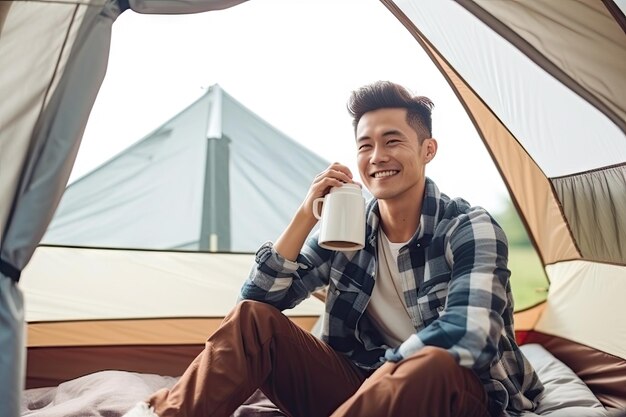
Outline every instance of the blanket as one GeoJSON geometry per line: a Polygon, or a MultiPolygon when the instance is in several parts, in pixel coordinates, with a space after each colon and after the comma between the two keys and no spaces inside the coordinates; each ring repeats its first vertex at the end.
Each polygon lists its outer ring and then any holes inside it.
{"type": "MultiPolygon", "coordinates": [[[[169,388],[176,382],[177,378],[150,374],[144,374],[120,371],[102,371],[65,382],[56,387],[30,389],[25,391],[22,401],[21,412],[22,417],[119,417],[140,401],[146,399],[151,394],[161,388],[169,388]]],[[[241,406],[236,410],[232,417],[285,417],[265,396],[261,391],[257,391],[241,406]]]]}

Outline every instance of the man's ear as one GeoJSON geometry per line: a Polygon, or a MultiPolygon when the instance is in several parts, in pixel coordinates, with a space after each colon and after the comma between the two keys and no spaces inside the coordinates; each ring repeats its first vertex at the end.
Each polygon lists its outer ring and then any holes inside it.
{"type": "Polygon", "coordinates": [[[424,158],[424,163],[427,163],[431,161],[435,156],[437,152],[438,147],[437,142],[434,138],[428,138],[423,141],[422,145],[424,158]]]}

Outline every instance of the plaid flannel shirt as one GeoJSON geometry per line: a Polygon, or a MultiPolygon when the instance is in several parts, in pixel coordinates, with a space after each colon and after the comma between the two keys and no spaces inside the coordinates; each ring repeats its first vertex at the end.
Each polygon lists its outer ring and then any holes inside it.
{"type": "Polygon", "coordinates": [[[509,280],[510,272],[507,268],[508,247],[504,232],[490,215],[481,207],[471,207],[463,199],[451,199],[440,192],[432,180],[427,178],[419,226],[409,243],[400,250],[398,264],[403,283],[403,295],[416,331],[395,350],[386,345],[365,312],[375,283],[379,213],[377,200],[370,200],[367,209],[366,244],[364,249],[351,252],[329,251],[318,246],[316,233],[308,239],[295,263],[284,259],[273,248],[270,241],[257,251],[256,261],[242,289],[241,298],[266,302],[282,310],[292,308],[317,289],[328,286],[325,314],[321,338],[337,351],[348,356],[357,366],[367,370],[377,369],[385,360],[398,361],[416,352],[426,345],[436,346],[447,350],[461,366],[473,369],[481,380],[488,394],[490,414],[498,417],[504,409],[514,413],[534,408],[544,388],[532,367],[515,342],[513,323],[513,303],[509,280]]]}

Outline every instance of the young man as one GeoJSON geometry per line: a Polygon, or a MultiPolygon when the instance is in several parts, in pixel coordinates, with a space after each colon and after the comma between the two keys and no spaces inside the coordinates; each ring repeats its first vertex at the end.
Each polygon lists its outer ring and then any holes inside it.
{"type": "Polygon", "coordinates": [[[277,242],[264,244],[257,253],[256,262],[241,292],[242,300],[207,342],[206,347],[172,389],[158,391],[132,415],[185,416],[228,416],[259,387],[288,416],[344,417],[355,416],[475,417],[499,416],[504,409],[516,412],[533,409],[544,387],[514,341],[512,300],[507,265],[507,243],[503,231],[483,208],[471,207],[464,200],[447,198],[425,174],[425,167],[436,155],[437,143],[431,134],[431,101],[424,97],[412,97],[405,88],[389,82],[378,82],[353,92],[348,105],[355,127],[358,165],[361,179],[374,197],[367,207],[366,247],[355,252],[334,252],[318,247],[316,234],[306,240],[316,222],[312,209],[313,200],[328,193],[331,187],[353,182],[352,174],[346,166],[335,163],[315,178],[306,198],[277,242]],[[321,341],[296,326],[279,311],[293,307],[321,287],[328,287],[321,341]]]}

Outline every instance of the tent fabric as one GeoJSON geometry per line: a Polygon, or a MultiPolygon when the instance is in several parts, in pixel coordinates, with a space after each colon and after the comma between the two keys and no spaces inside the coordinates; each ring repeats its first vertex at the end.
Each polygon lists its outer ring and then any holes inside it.
{"type": "MultiPolygon", "coordinates": [[[[28,295],[29,305],[26,320],[31,323],[95,320],[223,317],[234,307],[242,285],[254,263],[255,254],[177,252],[54,247],[39,246],[25,271],[21,286],[28,295]],[[151,290],[147,298],[141,295],[151,290]]],[[[286,314],[298,316],[318,316],[323,310],[323,304],[311,297],[286,314]]]]}
{"type": "Polygon", "coordinates": [[[480,1],[436,2],[392,1],[382,0],[415,37],[444,75],[467,111],[498,168],[545,267],[551,284],[546,302],[520,316],[520,327],[574,344],[583,344],[602,354],[611,356],[620,370],[606,377],[589,362],[582,359],[571,364],[607,406],[626,408],[624,392],[613,390],[615,385],[626,384],[625,330],[613,320],[624,315],[623,297],[626,268],[623,252],[626,233],[626,146],[624,102],[626,95],[626,21],[610,0],[602,2],[574,1],[565,3],[541,1],[497,2],[480,1]]]}
{"type": "MultiPolygon", "coordinates": [[[[10,164],[9,183],[14,185],[14,189],[5,189],[9,195],[16,193],[16,199],[5,217],[7,224],[3,231],[2,259],[20,271],[24,267],[42,236],[65,187],[90,109],[85,109],[84,100],[94,101],[106,67],[111,26],[117,12],[110,5],[105,9],[80,5],[62,5],[61,19],[54,22],[59,28],[50,27],[51,33],[56,33],[57,48],[49,48],[55,53],[43,56],[53,65],[44,67],[49,74],[37,74],[44,82],[38,81],[39,87],[35,96],[26,95],[22,97],[26,112],[21,114],[19,106],[15,114],[8,114],[9,132],[3,131],[3,143],[11,141],[7,149],[16,149],[7,158],[15,156],[16,163],[10,164]],[[76,42],[68,49],[66,35],[79,38],[81,42],[76,42]],[[93,50],[103,50],[105,54],[92,57],[87,56],[93,50]],[[77,89],[66,89],[70,81],[77,89]],[[14,140],[27,134],[28,140],[14,140]]],[[[28,32],[28,25],[20,24],[20,19],[34,19],[38,13],[47,13],[48,4],[15,3],[11,8],[9,18],[16,14],[16,19],[5,23],[2,34],[7,51],[2,54],[3,59],[15,59],[24,50],[21,35],[28,32]]],[[[1,81],[4,88],[9,89],[15,85],[31,81],[30,75],[23,78],[11,72],[1,81]]],[[[29,60],[39,61],[39,56],[26,55],[19,62],[27,64],[29,60]]],[[[21,74],[30,72],[19,70],[20,65],[13,65],[21,74]]]]}
{"type": "Polygon", "coordinates": [[[3,178],[0,190],[3,200],[12,202],[3,206],[0,216],[1,235],[0,262],[3,266],[0,281],[3,292],[0,305],[0,318],[8,323],[0,328],[0,349],[3,353],[0,369],[0,417],[18,415],[24,375],[23,306],[19,289],[9,279],[17,281],[21,270],[26,266],[43,234],[65,187],[91,107],[103,78],[107,62],[111,26],[118,13],[114,3],[90,5],[86,4],[62,4],[13,2],[10,7],[0,34],[0,60],[3,70],[0,80],[0,91],[4,97],[14,97],[15,85],[29,85],[29,89],[20,89],[15,101],[16,106],[0,111],[3,178]],[[42,23],[38,28],[44,32],[33,31],[32,21],[42,23]],[[39,41],[43,35],[48,42],[39,41]]]}
{"type": "MultiPolygon", "coordinates": [[[[223,320],[223,316],[203,318],[154,318],[150,319],[90,320],[28,323],[28,347],[109,346],[140,345],[144,346],[155,345],[175,345],[202,344],[210,334],[216,331],[223,320]]],[[[286,313],[294,323],[307,330],[312,329],[319,318],[319,312],[304,317],[302,309],[286,313]]],[[[322,304],[318,301],[317,311],[322,309],[322,304]]]]}
{"type": "Polygon", "coordinates": [[[205,107],[211,107],[212,100],[204,100],[194,104],[185,112],[179,115],[170,123],[162,126],[125,152],[69,186],[43,239],[42,243],[112,247],[176,248],[184,247],[198,241],[200,233],[205,174],[204,169],[207,143],[203,136],[206,124],[205,107]]]}
{"type": "Polygon", "coordinates": [[[313,177],[327,167],[329,163],[282,133],[239,103],[218,85],[214,85],[201,97],[184,110],[128,149],[69,186],[43,239],[43,243],[67,245],[156,249],[171,249],[252,252],[267,240],[280,234],[304,197],[313,177]]]}
{"type": "Polygon", "coordinates": [[[522,212],[525,223],[531,238],[543,263],[553,263],[559,259],[577,259],[581,256],[565,220],[559,203],[552,192],[550,183],[541,170],[504,124],[468,84],[459,75],[396,5],[387,4],[421,44],[448,79],[473,121],[480,135],[491,154],[518,210],[522,212]]]}
{"type": "Polygon", "coordinates": [[[606,408],[621,410],[615,413],[607,414],[614,416],[622,416],[625,409],[624,402],[626,395],[626,384],[624,380],[624,374],[626,374],[626,361],[620,358],[605,353],[585,345],[574,342],[568,339],[532,330],[520,334],[520,343],[539,343],[576,373],[592,391],[606,408]]]}
{"type": "Polygon", "coordinates": [[[622,165],[565,177],[553,178],[552,183],[559,200],[562,204],[565,216],[583,256],[588,259],[592,259],[600,261],[626,264],[626,234],[623,233],[626,220],[626,165],[622,165]]]}
{"type": "MultiPolygon", "coordinates": [[[[626,0],[615,0],[613,3],[608,6],[611,10],[612,14],[618,19],[623,18],[626,13],[626,0]],[[615,9],[616,6],[619,10],[615,9]],[[620,15],[621,12],[621,17],[620,15]]],[[[626,31],[626,25],[624,21],[625,20],[621,20],[623,29],[626,31]]]]}
{"type": "MultiPolygon", "coordinates": [[[[202,348],[207,336],[214,332],[235,303],[241,286],[254,260],[254,254],[206,253],[39,246],[23,273],[21,285],[28,298],[28,364],[25,380],[29,388],[52,385],[100,370],[105,363],[107,368],[178,376],[202,348]]],[[[323,303],[312,298],[285,312],[294,322],[307,330],[311,329],[323,311],[323,303]]]]}
{"type": "Polygon", "coordinates": [[[131,345],[62,347],[36,347],[28,349],[26,388],[51,387],[103,370],[103,362],[108,369],[129,371],[167,376],[179,376],[193,360],[203,350],[203,345],[199,344],[191,345],[163,345],[141,346],[131,345]]]}
{"type": "Polygon", "coordinates": [[[188,14],[204,12],[212,10],[220,10],[233,7],[247,0],[120,0],[120,3],[125,3],[135,12],[145,14],[188,14]]]}
{"type": "MultiPolygon", "coordinates": [[[[0,181],[0,197],[9,203],[0,206],[0,287],[3,291],[0,301],[0,317],[3,325],[0,331],[0,349],[4,354],[0,366],[0,417],[13,416],[19,413],[23,374],[23,308],[20,291],[12,281],[17,281],[21,270],[26,266],[53,215],[70,173],[88,116],[105,73],[112,24],[120,12],[117,0],[6,2],[0,9],[0,63],[3,69],[0,79],[0,91],[3,97],[11,97],[11,105],[0,108],[0,124],[3,130],[0,140],[3,175],[0,181]],[[28,86],[21,90],[14,86],[28,86]]],[[[204,1],[204,10],[232,5],[232,1],[204,1]]],[[[178,7],[181,13],[190,8],[189,3],[181,2],[178,7]]]]}
{"type": "Polygon", "coordinates": [[[536,305],[530,307],[526,309],[520,311],[516,311],[514,316],[515,322],[515,329],[516,333],[520,332],[527,331],[534,329],[542,314],[546,306],[546,302],[542,301],[536,305]]]}
{"type": "MultiPolygon", "coordinates": [[[[614,184],[611,194],[624,195],[624,187],[620,182],[605,177],[614,171],[605,168],[614,167],[621,172],[626,156],[625,135],[607,116],[549,74],[545,74],[533,61],[506,42],[456,2],[438,2],[428,7],[422,7],[410,2],[386,2],[412,32],[422,38],[422,42],[440,66],[468,110],[500,170],[512,169],[505,179],[515,198],[545,264],[582,257],[580,246],[593,247],[573,234],[573,228],[564,212],[577,209],[572,201],[561,201],[549,179],[569,177],[589,170],[600,176],[599,182],[614,184]],[[588,149],[589,142],[599,151],[591,153],[588,149]],[[567,150],[567,158],[554,157],[567,150]],[[517,155],[506,152],[519,147],[517,155]],[[547,200],[547,204],[536,201],[537,197],[547,200]],[[474,39],[469,45],[464,39],[474,39]],[[498,129],[500,123],[507,129],[498,129]],[[486,57],[477,61],[476,56],[486,57]],[[503,80],[495,84],[491,80],[503,80]]],[[[607,74],[626,73],[626,34],[620,30],[608,31],[614,38],[612,53],[623,59],[605,61],[607,74]]],[[[625,219],[618,217],[614,228],[606,228],[606,242],[618,242],[626,227],[625,219]]],[[[620,259],[613,259],[607,252],[599,253],[587,250],[584,255],[588,260],[624,262],[620,259]]],[[[607,200],[605,211],[620,212],[621,198],[607,200]]],[[[591,230],[595,225],[596,216],[583,219],[586,225],[577,225],[577,230],[591,230]]],[[[608,10],[592,8],[588,12],[593,17],[597,12],[610,17],[608,10]]],[[[593,197],[581,191],[580,198],[590,201],[593,197]]],[[[491,2],[489,7],[497,7],[498,2],[491,2]]],[[[623,92],[620,81],[615,87],[623,92]]],[[[554,22],[555,30],[563,25],[554,22]]],[[[619,28],[619,24],[611,20],[613,26],[619,28]]],[[[469,2],[462,2],[466,8],[469,2]]]]}
{"type": "Polygon", "coordinates": [[[624,32],[603,2],[592,0],[568,0],[568,7],[564,7],[550,0],[525,0],[500,4],[487,0],[463,1],[459,3],[513,44],[536,63],[557,78],[560,82],[597,107],[626,133],[626,96],[619,93],[626,90],[626,79],[623,75],[625,52],[623,44],[624,32]]]}
{"type": "MultiPolygon", "coordinates": [[[[626,1],[593,0],[492,2],[486,1],[431,2],[382,0],[423,46],[449,82],[470,116],[504,179],[552,282],[546,303],[528,310],[524,324],[531,334],[542,334],[542,344],[573,369],[606,405],[626,408],[626,363],[623,325],[616,318],[624,316],[623,294],[626,269],[623,240],[626,233],[624,210],[626,151],[625,141],[626,1]],[[600,367],[586,358],[604,358],[600,367]]],[[[117,0],[44,0],[27,2],[0,2],[0,91],[12,104],[0,106],[0,198],[0,331],[0,417],[17,415],[23,372],[23,304],[21,290],[15,282],[30,259],[63,191],[90,108],[105,70],[111,23],[120,12],[117,0]]],[[[249,172],[264,141],[235,120],[253,123],[255,118],[241,110],[237,118],[228,119],[229,96],[222,94],[206,99],[210,122],[203,128],[198,149],[204,150],[204,167],[197,165],[188,186],[204,185],[202,198],[186,201],[202,236],[178,240],[178,248],[206,245],[214,250],[240,242],[235,228],[226,227],[234,217],[231,183],[248,193],[253,188],[248,178],[237,178],[237,171],[249,172]],[[234,132],[246,135],[250,145],[240,152],[234,132]],[[228,182],[211,174],[227,165],[228,182]],[[204,216],[208,206],[212,215],[204,216]]],[[[63,353],[44,342],[28,351],[34,362],[48,367],[39,380],[51,381],[69,357],[82,364],[71,371],[94,369],[99,353],[117,352],[120,366],[129,366],[147,351],[135,345],[106,345],[117,342],[136,343],[131,321],[117,340],[110,330],[124,318],[102,316],[96,305],[79,305],[73,311],[40,297],[31,313],[56,314],[60,321],[33,322],[32,334],[63,344],[74,325],[80,327],[78,316],[98,320],[105,331],[100,339],[88,332],[101,345],[69,347],[63,353]]],[[[119,4],[139,12],[176,13],[196,12],[232,6],[236,1],[119,0],[119,4]]],[[[175,322],[188,327],[196,318],[209,327],[216,317],[187,317],[201,297],[190,293],[191,306],[173,305],[169,317],[141,315],[132,308],[126,315],[163,329],[175,322]]],[[[197,345],[163,345],[157,336],[149,347],[163,359],[175,349],[193,351],[197,345]]],[[[175,132],[163,129],[144,150],[153,149],[175,132]]],[[[273,189],[257,207],[281,206],[273,189]]],[[[202,289],[203,279],[182,282],[187,291],[202,289]]],[[[272,177],[266,174],[254,190],[272,186],[272,177]]],[[[192,336],[184,331],[176,335],[183,341],[192,336]]],[[[43,278],[51,271],[41,269],[43,278]]],[[[260,226],[249,222],[247,228],[260,226]]]]}
{"type": "Polygon", "coordinates": [[[12,279],[0,274],[0,347],[2,354],[0,354],[0,403],[4,405],[0,410],[0,417],[11,417],[15,416],[22,392],[23,382],[25,374],[25,366],[26,356],[24,350],[25,339],[24,328],[24,297],[22,291],[12,279]]]}
{"type": "MultiPolygon", "coordinates": [[[[455,2],[436,2],[428,7],[408,0],[395,3],[448,62],[497,115],[548,177],[562,176],[594,169],[600,166],[620,165],[626,158],[626,147],[622,146],[624,134],[614,123],[608,123],[605,115],[551,75],[547,77],[545,72],[520,51],[498,36],[455,2]],[[588,147],[590,142],[602,152],[590,153],[588,147]],[[567,158],[554,157],[567,150],[567,158]],[[493,80],[507,80],[494,84],[493,80]],[[585,114],[584,118],[571,116],[585,114]],[[472,38],[472,42],[462,41],[472,38]]],[[[617,60],[605,63],[616,67],[611,70],[623,75],[626,70],[625,34],[621,32],[615,43],[621,46],[617,60]]],[[[621,84],[616,84],[618,92],[621,84]]],[[[501,2],[490,2],[495,5],[501,2]]]]}
{"type": "Polygon", "coordinates": [[[626,275],[622,266],[577,260],[550,265],[545,268],[552,285],[546,307],[534,328],[538,331],[562,337],[589,346],[626,360],[626,321],[622,320],[623,315],[624,295],[626,291],[626,275]]]}
{"type": "MultiPolygon", "coordinates": [[[[255,259],[255,254],[210,253],[39,246],[25,270],[20,284],[28,299],[27,321],[28,365],[26,372],[27,387],[49,386],[105,368],[177,376],[201,350],[208,335],[212,334],[235,304],[241,287],[255,259]]],[[[324,304],[312,297],[285,313],[298,325],[310,331],[323,312],[324,304]]]]}

